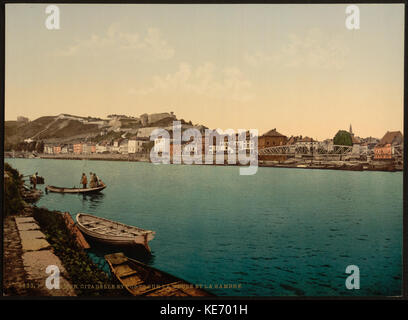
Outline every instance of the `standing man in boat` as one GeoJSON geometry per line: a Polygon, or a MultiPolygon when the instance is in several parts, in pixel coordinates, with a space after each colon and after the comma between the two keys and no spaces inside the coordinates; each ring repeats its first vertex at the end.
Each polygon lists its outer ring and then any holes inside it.
{"type": "Polygon", "coordinates": [[[96,174],[97,173],[93,173],[93,178],[95,187],[98,187],[99,185],[99,179],[96,174]]]}
{"type": "Polygon", "coordinates": [[[83,186],[84,189],[86,189],[88,181],[87,182],[87,177],[85,173],[83,173],[81,178],[81,182],[80,182],[83,186]]]}
{"type": "Polygon", "coordinates": [[[37,172],[31,177],[31,181],[33,185],[33,189],[36,189],[37,180],[38,172],[37,172]]]}
{"type": "Polygon", "coordinates": [[[89,186],[90,188],[94,188],[95,187],[94,184],[93,177],[93,173],[91,172],[89,173],[90,177],[89,186]]]}

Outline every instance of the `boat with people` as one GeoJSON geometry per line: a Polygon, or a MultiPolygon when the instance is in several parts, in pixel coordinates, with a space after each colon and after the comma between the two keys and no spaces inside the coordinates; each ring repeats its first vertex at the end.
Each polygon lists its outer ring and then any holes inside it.
{"type": "Polygon", "coordinates": [[[45,188],[46,192],[65,193],[81,193],[83,194],[96,193],[101,191],[107,187],[105,184],[98,185],[100,186],[89,188],[79,188],[75,187],[71,188],[52,186],[53,185],[47,185],[45,188]]]}
{"type": "Polygon", "coordinates": [[[110,245],[127,246],[142,246],[150,253],[151,251],[148,242],[154,239],[155,231],[147,230],[137,227],[128,225],[92,215],[83,213],[78,213],[76,216],[77,225],[80,231],[93,240],[110,245]]]}
{"type": "Polygon", "coordinates": [[[184,280],[163,271],[157,269],[125,256],[122,252],[105,255],[105,259],[109,266],[111,271],[122,285],[134,296],[207,296],[215,296],[215,295],[184,280]]]}

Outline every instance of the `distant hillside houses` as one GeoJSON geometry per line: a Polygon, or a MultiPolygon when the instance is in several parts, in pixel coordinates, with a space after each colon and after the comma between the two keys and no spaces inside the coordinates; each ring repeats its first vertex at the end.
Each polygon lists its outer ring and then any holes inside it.
{"type": "MultiPolygon", "coordinates": [[[[202,133],[201,140],[201,145],[193,142],[193,138],[189,141],[182,141],[180,146],[176,145],[173,138],[169,138],[159,137],[155,139],[153,150],[158,153],[170,154],[172,156],[178,153],[188,154],[192,155],[196,153],[215,155],[219,153],[226,154],[237,154],[238,152],[242,152],[248,154],[256,151],[254,142],[249,139],[249,133],[247,133],[245,141],[239,141],[238,134],[235,134],[235,142],[230,143],[227,135],[221,136],[218,142],[215,136],[206,137],[205,133],[202,133]],[[166,150],[167,144],[170,148],[166,150]]],[[[232,142],[234,137],[230,136],[230,138],[232,142]]]]}
{"type": "Polygon", "coordinates": [[[100,118],[92,117],[85,117],[77,116],[66,114],[61,114],[57,116],[57,119],[64,119],[80,121],[81,123],[88,124],[96,124],[101,126],[110,124],[109,123],[109,120],[104,120],[100,118]]]}
{"type": "Polygon", "coordinates": [[[132,154],[135,153],[143,153],[145,150],[146,145],[150,142],[150,139],[145,137],[135,137],[133,138],[128,140],[128,153],[132,154]]]}
{"type": "Polygon", "coordinates": [[[74,152],[73,145],[71,144],[45,144],[44,147],[44,153],[47,154],[65,154],[72,153],[74,152]]]}
{"type": "Polygon", "coordinates": [[[145,147],[150,141],[150,139],[146,138],[133,137],[129,139],[125,138],[116,139],[112,141],[103,141],[98,143],[84,142],[79,142],[68,144],[52,144],[48,143],[44,145],[44,154],[68,154],[70,153],[78,155],[102,154],[105,153],[132,154],[147,152],[145,147]]]}

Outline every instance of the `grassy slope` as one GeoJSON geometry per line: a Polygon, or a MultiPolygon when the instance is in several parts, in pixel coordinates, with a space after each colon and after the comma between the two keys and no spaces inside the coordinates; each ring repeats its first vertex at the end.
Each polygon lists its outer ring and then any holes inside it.
{"type": "Polygon", "coordinates": [[[99,131],[98,125],[94,124],[84,124],[75,120],[59,119],[55,121],[56,117],[49,116],[45,117],[42,117],[28,123],[23,124],[15,121],[5,121],[5,143],[15,143],[23,141],[25,139],[30,138],[36,135],[36,139],[47,140],[47,139],[58,138],[64,139],[82,134],[88,134],[91,136],[96,135],[99,131]]]}

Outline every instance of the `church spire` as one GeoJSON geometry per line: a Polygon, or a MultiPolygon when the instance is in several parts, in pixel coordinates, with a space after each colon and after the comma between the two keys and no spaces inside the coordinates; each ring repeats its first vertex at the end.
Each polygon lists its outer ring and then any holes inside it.
{"type": "Polygon", "coordinates": [[[351,134],[353,134],[352,130],[352,126],[350,123],[349,132],[351,134]]]}

